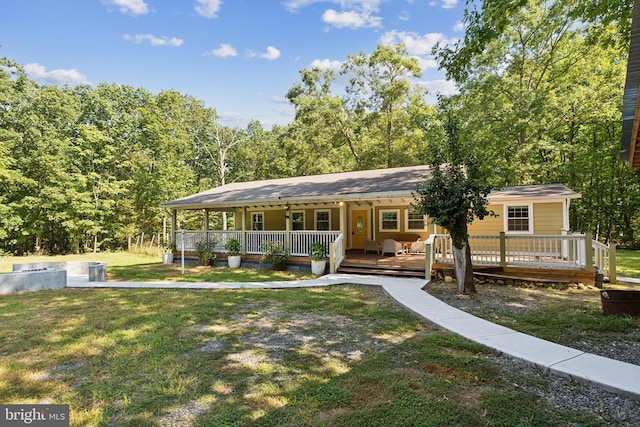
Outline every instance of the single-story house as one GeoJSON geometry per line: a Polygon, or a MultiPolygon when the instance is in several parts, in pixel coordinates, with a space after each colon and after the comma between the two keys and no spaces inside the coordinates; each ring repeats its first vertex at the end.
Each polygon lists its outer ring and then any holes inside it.
{"type": "MultiPolygon", "coordinates": [[[[418,183],[430,175],[430,166],[416,166],[232,183],[165,203],[163,207],[172,213],[172,232],[177,234],[177,211],[198,210],[204,213],[205,230],[187,230],[185,250],[192,250],[197,240],[213,234],[221,249],[227,238],[236,238],[242,242],[243,253],[260,254],[264,241],[279,241],[286,245],[292,256],[308,256],[309,244],[319,240],[329,245],[339,239],[341,255],[352,249],[364,249],[368,239],[380,242],[386,239],[395,239],[400,241],[427,240],[431,234],[445,232],[430,225],[428,219],[412,210],[413,195],[418,183]],[[208,230],[209,213],[214,211],[233,212],[234,230],[208,230]]],[[[581,196],[562,184],[509,187],[494,191],[488,196],[490,207],[498,216],[475,221],[470,226],[470,234],[544,235],[559,235],[570,229],[569,218],[570,203],[581,196]]]]}

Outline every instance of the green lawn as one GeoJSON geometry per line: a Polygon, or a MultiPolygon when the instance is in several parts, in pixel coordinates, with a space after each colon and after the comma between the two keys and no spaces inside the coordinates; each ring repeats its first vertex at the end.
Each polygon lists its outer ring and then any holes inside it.
{"type": "Polygon", "coordinates": [[[0,296],[0,403],[44,402],[70,404],[72,426],[146,426],[169,425],[232,426],[416,426],[474,425],[515,426],[600,425],[599,420],[586,413],[556,410],[547,401],[524,391],[522,385],[529,382],[536,388],[549,388],[547,377],[507,379],[501,375],[501,368],[489,359],[490,350],[430,326],[395,304],[377,287],[341,286],[337,287],[278,290],[158,290],[68,289],[0,296]]]}
{"type": "Polygon", "coordinates": [[[616,250],[616,260],[617,274],[618,276],[627,277],[640,278],[640,251],[636,250],[616,250]]]}
{"type": "Polygon", "coordinates": [[[27,263],[61,261],[102,261],[107,263],[108,280],[119,281],[177,281],[200,282],[229,282],[274,281],[304,279],[310,279],[316,276],[306,273],[283,271],[275,271],[263,269],[230,269],[223,267],[186,266],[184,278],[181,274],[181,266],[177,264],[162,264],[160,257],[142,254],[119,253],[115,253],[51,256],[5,257],[0,257],[0,272],[11,272],[13,263],[27,263]]]}
{"type": "Polygon", "coordinates": [[[120,252],[115,252],[111,253],[93,253],[74,255],[44,256],[26,256],[22,257],[4,256],[0,256],[0,273],[12,272],[12,264],[23,263],[47,262],[62,261],[95,261],[106,262],[109,268],[155,263],[161,263],[161,256],[156,256],[144,254],[139,254],[120,252]]]}

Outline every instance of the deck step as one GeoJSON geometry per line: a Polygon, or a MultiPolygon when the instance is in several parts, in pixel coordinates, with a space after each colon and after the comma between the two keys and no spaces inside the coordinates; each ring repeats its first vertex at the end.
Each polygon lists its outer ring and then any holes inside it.
{"type": "Polygon", "coordinates": [[[338,273],[351,274],[377,275],[392,276],[415,277],[424,278],[424,270],[415,268],[395,268],[388,266],[375,266],[369,265],[369,266],[358,264],[347,264],[343,263],[338,269],[338,273]]]}

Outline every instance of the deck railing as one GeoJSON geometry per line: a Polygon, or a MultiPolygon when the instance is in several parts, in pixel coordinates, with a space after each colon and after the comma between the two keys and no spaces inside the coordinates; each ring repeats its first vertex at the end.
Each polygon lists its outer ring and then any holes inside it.
{"type": "MultiPolygon", "coordinates": [[[[596,267],[605,275],[615,280],[615,245],[608,246],[591,239],[590,233],[580,234],[554,235],[508,235],[501,233],[497,235],[469,235],[469,241],[473,264],[508,266],[525,266],[537,268],[578,268],[589,269],[596,267]]],[[[433,234],[427,242],[429,258],[426,263],[453,263],[452,243],[451,238],[448,234],[433,234]]]]}

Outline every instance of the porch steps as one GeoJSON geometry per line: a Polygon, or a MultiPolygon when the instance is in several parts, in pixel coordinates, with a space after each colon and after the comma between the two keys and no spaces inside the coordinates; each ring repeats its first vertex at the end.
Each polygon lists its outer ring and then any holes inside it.
{"type": "Polygon", "coordinates": [[[337,271],[338,273],[349,274],[376,275],[385,276],[425,278],[424,268],[394,265],[375,265],[367,264],[345,260],[340,266],[337,271]]]}

